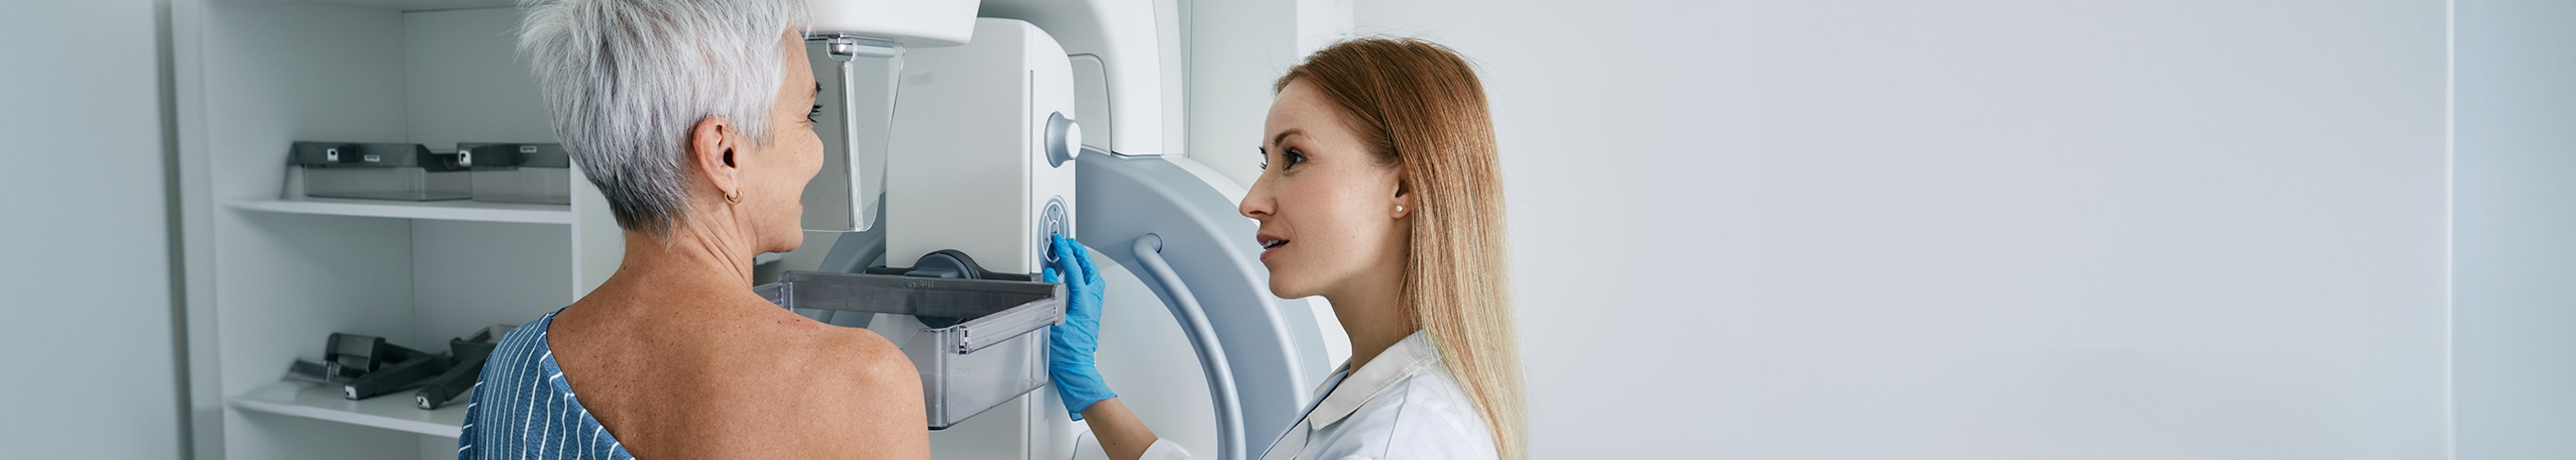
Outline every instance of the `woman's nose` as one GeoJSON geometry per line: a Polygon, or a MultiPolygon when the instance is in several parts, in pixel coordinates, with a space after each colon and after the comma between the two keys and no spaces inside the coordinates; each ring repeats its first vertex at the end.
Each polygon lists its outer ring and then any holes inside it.
{"type": "Polygon", "coordinates": [[[1246,217],[1258,220],[1265,219],[1271,215],[1269,194],[1263,186],[1263,181],[1257,180],[1248,190],[1244,198],[1239,204],[1238,209],[1239,213],[1246,217]]]}

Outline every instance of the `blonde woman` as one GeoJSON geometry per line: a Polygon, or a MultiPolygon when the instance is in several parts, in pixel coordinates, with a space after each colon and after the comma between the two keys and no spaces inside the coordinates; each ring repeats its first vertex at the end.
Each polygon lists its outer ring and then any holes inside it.
{"type": "MultiPolygon", "coordinates": [[[[1350,337],[1352,357],[1327,380],[1303,419],[1277,438],[1261,459],[1522,459],[1525,455],[1522,387],[1505,259],[1504,220],[1496,147],[1482,88],[1467,61],[1443,46],[1419,40],[1371,38],[1342,42],[1316,53],[1277,81],[1261,144],[1265,169],[1240,206],[1241,214],[1260,221],[1261,260],[1271,273],[1270,290],[1281,298],[1325,296],[1350,337]]],[[[1110,392],[1090,365],[1098,302],[1075,302],[1071,320],[1056,333],[1054,373],[1060,394],[1076,420],[1086,420],[1112,459],[1188,458],[1176,445],[1159,439],[1110,392]]],[[[1078,299],[1097,299],[1101,292],[1086,260],[1066,256],[1059,267],[1078,299]]]]}

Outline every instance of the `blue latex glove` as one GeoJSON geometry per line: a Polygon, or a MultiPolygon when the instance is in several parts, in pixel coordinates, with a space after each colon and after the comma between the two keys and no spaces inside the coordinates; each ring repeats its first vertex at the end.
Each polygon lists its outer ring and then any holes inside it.
{"type": "Polygon", "coordinates": [[[1049,371],[1056,388],[1072,420],[1083,420],[1082,411],[1097,402],[1117,396],[1106,385],[1094,365],[1093,356],[1097,348],[1097,334],[1104,284],[1091,259],[1087,248],[1072,239],[1056,235],[1052,247],[1056,265],[1043,270],[1044,282],[1062,282],[1067,288],[1066,322],[1051,327],[1049,350],[1049,371]]]}

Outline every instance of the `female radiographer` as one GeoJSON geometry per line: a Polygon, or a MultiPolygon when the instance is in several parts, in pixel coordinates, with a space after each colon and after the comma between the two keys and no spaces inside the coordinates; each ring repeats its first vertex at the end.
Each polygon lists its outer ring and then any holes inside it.
{"type": "MultiPolygon", "coordinates": [[[[1496,145],[1483,91],[1468,62],[1445,47],[1416,39],[1348,40],[1319,51],[1278,80],[1261,141],[1264,170],[1240,205],[1240,213],[1261,222],[1257,236],[1272,293],[1283,298],[1325,296],[1350,337],[1352,357],[1326,381],[1302,419],[1278,437],[1261,459],[1523,459],[1523,394],[1505,257],[1504,218],[1496,145]]],[[[1066,322],[1053,332],[1051,374],[1070,414],[1089,423],[1107,454],[1120,460],[1189,458],[1177,445],[1160,439],[1128,410],[1093,368],[1102,284],[1079,244],[1059,239],[1059,270],[1073,297],[1066,322]]]]}

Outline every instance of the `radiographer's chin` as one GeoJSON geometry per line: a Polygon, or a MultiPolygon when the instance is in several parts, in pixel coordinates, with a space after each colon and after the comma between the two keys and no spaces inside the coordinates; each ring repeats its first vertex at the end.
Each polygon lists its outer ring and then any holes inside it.
{"type": "Polygon", "coordinates": [[[1273,266],[1269,287],[1272,295],[1284,299],[1295,299],[1314,295],[1310,289],[1297,283],[1297,278],[1292,275],[1284,276],[1273,266]]]}

